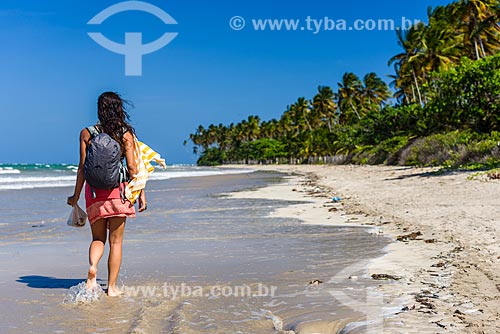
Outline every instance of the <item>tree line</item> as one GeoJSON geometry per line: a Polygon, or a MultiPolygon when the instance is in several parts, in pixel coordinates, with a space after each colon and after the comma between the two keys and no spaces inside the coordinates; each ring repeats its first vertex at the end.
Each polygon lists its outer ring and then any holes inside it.
{"type": "Polygon", "coordinates": [[[207,128],[201,125],[189,137],[194,147],[194,152],[200,155],[198,165],[213,165],[225,163],[300,163],[333,162],[388,163],[392,158],[420,138],[434,134],[455,131],[464,131],[479,134],[487,134],[500,129],[500,114],[498,108],[500,100],[500,57],[496,55],[500,50],[500,0],[460,0],[449,4],[428,9],[428,23],[421,22],[404,31],[397,29],[397,39],[402,51],[389,60],[388,64],[394,68],[394,75],[390,76],[392,89],[375,73],[368,73],[361,78],[351,72],[345,73],[335,89],[327,86],[319,86],[316,94],[312,98],[300,97],[285,110],[279,119],[261,120],[259,116],[253,115],[235,124],[210,124],[207,128]]]}

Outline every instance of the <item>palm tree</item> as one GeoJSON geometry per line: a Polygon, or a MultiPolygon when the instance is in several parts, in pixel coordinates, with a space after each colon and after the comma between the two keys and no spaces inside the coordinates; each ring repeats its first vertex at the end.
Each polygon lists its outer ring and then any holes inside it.
{"type": "Polygon", "coordinates": [[[190,134],[190,139],[193,143],[194,145],[193,150],[194,154],[198,154],[199,147],[201,147],[205,150],[208,149],[208,148],[210,144],[207,137],[205,128],[201,125],[199,125],[194,134],[190,134]]]}
{"type": "Polygon", "coordinates": [[[259,136],[260,130],[260,123],[261,121],[259,116],[249,116],[246,123],[247,128],[246,130],[247,136],[247,140],[250,141],[256,140],[259,136]]]}
{"type": "Polygon", "coordinates": [[[398,44],[403,48],[403,52],[394,56],[389,60],[388,64],[393,65],[396,72],[396,77],[393,84],[396,89],[400,89],[399,97],[403,96],[411,103],[416,102],[416,91],[418,98],[418,102],[423,103],[421,91],[422,79],[422,68],[421,59],[418,58],[417,54],[422,48],[422,38],[426,26],[421,21],[419,24],[412,26],[409,30],[405,31],[397,28],[396,33],[398,40],[398,44]]]}
{"type": "Polygon", "coordinates": [[[369,106],[373,106],[373,105],[381,107],[385,104],[391,95],[391,94],[387,85],[376,73],[372,72],[366,75],[363,79],[364,88],[362,93],[364,104],[368,103],[369,106]]]}
{"type": "Polygon", "coordinates": [[[344,124],[349,124],[356,118],[361,120],[361,116],[359,112],[359,108],[362,96],[362,92],[363,86],[361,80],[354,73],[348,72],[343,75],[342,82],[338,84],[339,88],[336,96],[337,100],[337,104],[339,108],[340,113],[339,118],[339,123],[344,124]]]}
{"type": "Polygon", "coordinates": [[[219,124],[215,130],[215,141],[220,149],[225,152],[230,144],[229,139],[229,132],[227,127],[222,124],[219,124]]]}
{"type": "Polygon", "coordinates": [[[405,51],[389,59],[389,65],[393,65],[396,73],[393,77],[392,85],[397,89],[394,97],[410,103],[416,102],[416,94],[421,105],[426,100],[421,89],[422,85],[430,80],[432,73],[442,70],[446,70],[459,61],[462,56],[466,55],[473,59],[477,59],[494,54],[500,50],[500,42],[499,35],[500,31],[499,18],[500,9],[498,0],[461,0],[451,4],[428,9],[429,24],[419,23],[407,31],[397,30],[398,43],[405,51]]]}
{"type": "Polygon", "coordinates": [[[310,120],[311,118],[311,110],[310,101],[304,97],[300,97],[295,104],[295,108],[296,114],[298,117],[298,119],[303,119],[303,120],[307,126],[307,130],[312,131],[312,128],[310,120]]]}
{"type": "Polygon", "coordinates": [[[208,146],[212,146],[213,144],[217,143],[217,126],[213,125],[215,124],[210,124],[208,128],[206,133],[208,144],[208,146]]]}
{"type": "Polygon", "coordinates": [[[476,60],[497,53],[500,48],[500,42],[498,38],[500,31],[500,27],[498,23],[500,15],[499,1],[495,0],[461,0],[453,5],[454,10],[453,15],[460,18],[461,23],[458,28],[463,34],[463,41],[464,45],[469,52],[469,57],[476,60]]]}
{"type": "MultiPolygon", "coordinates": [[[[423,49],[421,52],[425,69],[425,73],[431,74],[441,70],[448,70],[451,65],[458,63],[463,53],[463,46],[461,34],[457,32],[454,26],[456,19],[450,15],[451,6],[447,6],[442,9],[430,11],[429,16],[429,24],[426,28],[423,43],[423,49]]],[[[423,78],[427,80],[430,75],[423,78]]]]}
{"type": "Polygon", "coordinates": [[[333,121],[336,115],[337,106],[334,101],[335,94],[331,88],[327,86],[318,86],[318,93],[314,97],[312,101],[312,119],[313,127],[316,128],[320,127],[322,123],[326,122],[328,126],[329,132],[332,132],[332,127],[333,121]]]}
{"type": "Polygon", "coordinates": [[[292,112],[289,105],[286,110],[282,115],[278,122],[278,128],[283,138],[286,139],[290,137],[295,133],[295,129],[292,114],[292,112]]]}
{"type": "Polygon", "coordinates": [[[399,103],[404,104],[409,104],[413,103],[417,100],[415,88],[413,84],[413,77],[409,76],[407,72],[402,71],[399,63],[394,63],[394,70],[395,74],[387,76],[392,79],[390,86],[394,88],[395,92],[394,92],[393,96],[399,103]]]}
{"type": "Polygon", "coordinates": [[[246,141],[247,136],[246,135],[245,129],[246,131],[245,120],[241,122],[236,124],[233,129],[232,133],[232,137],[233,141],[234,142],[236,147],[238,146],[245,141],[246,141]]]}
{"type": "Polygon", "coordinates": [[[288,107],[284,114],[288,114],[292,123],[292,129],[296,135],[300,135],[302,133],[307,130],[311,131],[312,129],[309,119],[310,113],[310,105],[308,100],[304,97],[300,97],[295,103],[288,107]]]}

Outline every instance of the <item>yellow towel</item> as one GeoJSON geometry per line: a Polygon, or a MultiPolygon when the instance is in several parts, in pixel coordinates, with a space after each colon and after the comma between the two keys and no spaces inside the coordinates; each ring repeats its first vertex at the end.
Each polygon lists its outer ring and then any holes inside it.
{"type": "Polygon", "coordinates": [[[166,164],[164,159],[162,159],[160,155],[145,144],[141,142],[134,135],[134,156],[137,167],[137,173],[128,184],[128,185],[125,189],[125,194],[128,200],[134,205],[140,194],[141,190],[145,189],[147,180],[148,180],[149,176],[154,170],[154,168],[151,164],[152,161],[156,162],[164,168],[166,168],[166,164]]]}

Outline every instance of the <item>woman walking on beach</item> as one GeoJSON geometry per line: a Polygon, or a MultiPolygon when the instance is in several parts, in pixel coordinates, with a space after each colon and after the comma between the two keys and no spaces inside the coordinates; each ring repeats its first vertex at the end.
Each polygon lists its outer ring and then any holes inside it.
{"type": "MultiPolygon", "coordinates": [[[[135,217],[135,210],[133,204],[122,195],[126,182],[113,189],[99,189],[91,186],[85,182],[84,167],[87,155],[87,151],[95,134],[90,132],[104,133],[108,135],[119,144],[121,152],[121,161],[125,158],[129,176],[137,175],[137,167],[134,155],[134,139],[135,133],[133,128],[128,122],[129,116],[124,107],[124,102],[118,94],[111,92],[107,92],[100,95],[98,99],[98,114],[99,124],[94,127],[85,128],[80,133],[80,157],[74,194],[68,198],[67,203],[72,206],[76,205],[80,197],[81,192],[85,183],[85,191],[86,209],[91,227],[92,239],[89,250],[89,266],[87,282],[87,288],[91,288],[97,285],[96,278],[98,264],[103,255],[106,241],[109,240],[110,250],[108,260],[108,296],[118,296],[121,292],[116,288],[116,283],[120,269],[122,258],[122,241],[127,217],[135,217]]],[[[142,190],[139,199],[139,212],[144,211],[146,207],[145,194],[142,190]]]]}

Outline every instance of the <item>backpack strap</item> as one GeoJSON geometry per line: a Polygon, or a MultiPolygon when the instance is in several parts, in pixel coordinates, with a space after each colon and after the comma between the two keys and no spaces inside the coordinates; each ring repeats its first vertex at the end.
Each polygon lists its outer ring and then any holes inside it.
{"type": "Polygon", "coordinates": [[[129,181],[128,169],[127,168],[123,160],[121,160],[120,166],[119,181],[119,185],[120,197],[123,205],[127,199],[126,195],[125,194],[125,185],[124,183],[129,181]]]}
{"type": "MultiPolygon", "coordinates": [[[[86,128],[89,133],[91,137],[91,140],[97,136],[100,132],[96,125],[87,127],[86,128]]],[[[92,198],[93,199],[95,199],[96,198],[96,194],[94,189],[91,185],[90,187],[92,198]]]]}
{"type": "Polygon", "coordinates": [[[91,138],[92,139],[97,136],[100,132],[98,128],[94,125],[94,126],[87,127],[86,129],[89,131],[91,138]]]}

